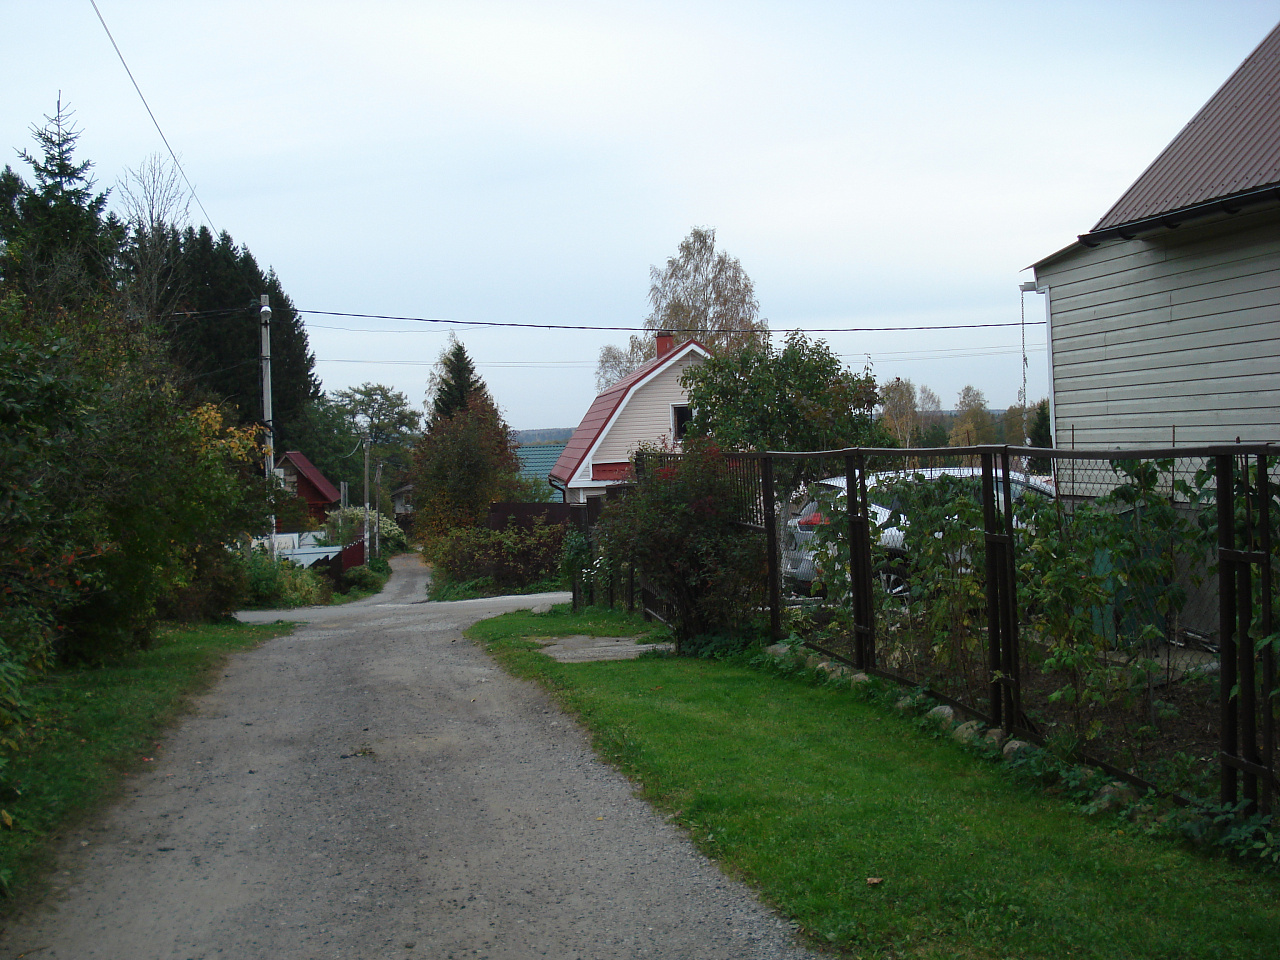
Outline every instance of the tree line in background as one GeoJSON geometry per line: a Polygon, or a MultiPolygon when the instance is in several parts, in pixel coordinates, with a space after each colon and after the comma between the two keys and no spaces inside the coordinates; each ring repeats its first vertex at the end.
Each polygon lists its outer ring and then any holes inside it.
{"type": "Polygon", "coordinates": [[[918,387],[909,380],[896,379],[879,386],[880,420],[893,446],[933,448],[997,444],[1040,447],[1052,447],[1048,399],[1043,399],[1030,406],[1012,405],[1002,414],[989,411],[983,392],[969,384],[959,392],[955,409],[943,412],[938,395],[927,386],[918,387]]]}

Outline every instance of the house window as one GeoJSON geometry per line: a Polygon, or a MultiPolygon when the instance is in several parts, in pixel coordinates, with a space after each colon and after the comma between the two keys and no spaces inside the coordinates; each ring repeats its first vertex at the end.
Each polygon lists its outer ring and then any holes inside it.
{"type": "Polygon", "coordinates": [[[675,405],[673,408],[673,435],[675,440],[682,440],[687,430],[688,424],[692,418],[692,411],[690,405],[675,405]]]}

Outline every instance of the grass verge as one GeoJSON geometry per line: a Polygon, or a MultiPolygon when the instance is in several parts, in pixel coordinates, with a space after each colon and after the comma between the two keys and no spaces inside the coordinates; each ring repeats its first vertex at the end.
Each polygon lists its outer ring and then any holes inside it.
{"type": "Polygon", "coordinates": [[[185,711],[191,697],[207,687],[229,654],[290,631],[291,624],[258,625],[228,624],[162,628],[152,647],[101,667],[53,670],[32,683],[33,710],[15,740],[19,750],[8,762],[0,804],[12,823],[0,832],[0,883],[10,902],[38,887],[36,880],[47,868],[58,834],[117,795],[124,775],[148,762],[164,729],[185,711]]]}
{"type": "Polygon", "coordinates": [[[1228,862],[1212,860],[1171,842],[1139,835],[1125,820],[1088,816],[1061,800],[1040,795],[948,739],[931,736],[906,717],[804,676],[787,677],[739,662],[647,657],[632,661],[560,664],[541,654],[527,636],[628,632],[624,615],[556,610],[546,616],[522,612],[482,622],[469,631],[512,673],[540,682],[586,725],[603,755],[643,786],[644,796],[687,828],[695,842],[731,874],[743,877],[825,949],[860,958],[1152,958],[1274,958],[1280,948],[1280,883],[1228,862]]]}

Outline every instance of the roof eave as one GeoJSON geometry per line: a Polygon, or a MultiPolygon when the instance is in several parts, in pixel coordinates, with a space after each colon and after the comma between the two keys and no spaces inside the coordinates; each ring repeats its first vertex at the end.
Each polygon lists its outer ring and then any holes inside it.
{"type": "MultiPolygon", "coordinates": [[[[1164,229],[1175,229],[1185,223],[1217,214],[1236,215],[1246,207],[1269,202],[1280,202],[1280,184],[1274,183],[1264,186],[1171,211],[1079,235],[1078,242],[1087,247],[1093,247],[1110,240],[1130,240],[1144,234],[1164,229]]],[[[1039,265],[1057,256],[1064,251],[1059,251],[1034,266],[1039,265]]]]}

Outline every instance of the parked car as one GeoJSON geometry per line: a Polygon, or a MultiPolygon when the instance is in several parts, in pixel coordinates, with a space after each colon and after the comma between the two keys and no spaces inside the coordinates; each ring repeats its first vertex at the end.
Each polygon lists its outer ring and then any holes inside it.
{"type": "MultiPolygon", "coordinates": [[[[895,594],[907,591],[911,560],[906,547],[906,528],[910,521],[892,494],[893,485],[900,481],[931,482],[945,476],[974,482],[975,492],[980,488],[982,469],[975,467],[932,467],[903,472],[884,472],[867,475],[869,516],[885,558],[879,574],[886,591],[895,594]]],[[[810,487],[811,496],[787,524],[782,546],[782,570],[784,578],[797,593],[810,594],[819,574],[814,547],[814,538],[818,528],[833,520],[824,513],[819,499],[820,491],[810,487]]],[[[1055,495],[1051,478],[1011,472],[1009,480],[1012,499],[1017,502],[1030,493],[1050,497],[1055,495]]],[[[843,476],[834,476],[818,482],[815,486],[827,490],[821,501],[832,502],[843,512],[847,478],[843,476]]],[[[1003,503],[1004,477],[996,472],[996,499],[1003,503]]]]}

